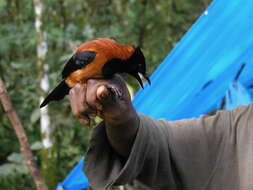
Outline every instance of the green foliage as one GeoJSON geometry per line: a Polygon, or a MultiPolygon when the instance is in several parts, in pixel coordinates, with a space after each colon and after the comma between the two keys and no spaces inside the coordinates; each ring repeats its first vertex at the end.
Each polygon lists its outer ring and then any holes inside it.
{"type": "Polygon", "coordinates": [[[0,167],[0,174],[4,176],[7,176],[15,174],[17,172],[21,174],[28,174],[28,169],[24,163],[22,162],[24,161],[23,156],[21,153],[15,153],[15,152],[13,153],[7,157],[7,159],[9,162],[10,163],[2,164],[0,167]]]}
{"type": "Polygon", "coordinates": [[[29,173],[28,169],[24,163],[23,155],[20,153],[15,153],[15,152],[10,155],[7,158],[8,163],[3,163],[5,164],[0,165],[0,185],[1,189],[16,190],[20,190],[27,189],[29,186],[29,189],[34,189],[34,185],[30,176],[29,173]]]}
{"type": "MultiPolygon", "coordinates": [[[[74,0],[70,1],[64,0],[55,1],[48,0],[44,1],[45,11],[43,17],[45,31],[47,35],[48,51],[46,61],[49,65],[50,90],[61,80],[60,74],[64,65],[72,53],[75,47],[86,41],[99,37],[112,37],[122,43],[138,45],[142,47],[148,63],[148,73],[151,74],[202,11],[203,11],[211,0],[120,0],[85,0],[74,0]]],[[[43,167],[42,160],[46,159],[42,152],[39,117],[39,98],[40,94],[39,87],[39,75],[40,69],[37,65],[36,46],[36,36],[34,24],[34,8],[31,0],[2,0],[0,4],[0,33],[1,37],[0,44],[0,76],[4,79],[15,108],[23,123],[37,163],[43,171],[43,167]]],[[[67,98],[59,103],[52,103],[49,107],[49,114],[51,118],[51,126],[54,131],[54,145],[52,155],[57,171],[52,172],[58,176],[50,176],[47,182],[52,188],[57,182],[62,180],[79,159],[83,156],[87,149],[90,129],[82,126],[72,115],[67,98]]],[[[18,141],[7,117],[0,105],[0,142],[1,146],[0,159],[0,189],[35,189],[33,182],[24,164],[21,160],[18,141]]],[[[133,90],[138,88],[137,82],[130,77],[126,77],[133,90]]],[[[93,125],[99,121],[94,121],[93,125]]]]}
{"type": "Polygon", "coordinates": [[[0,175],[0,187],[1,189],[10,190],[23,190],[25,189],[30,190],[35,189],[35,186],[32,179],[30,175],[27,175],[20,173],[17,172],[13,174],[6,177],[2,175],[0,175]]]}

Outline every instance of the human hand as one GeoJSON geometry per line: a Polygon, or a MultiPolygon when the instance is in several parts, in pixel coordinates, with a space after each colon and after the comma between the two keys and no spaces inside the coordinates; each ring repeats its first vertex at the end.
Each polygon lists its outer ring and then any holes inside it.
{"type": "Polygon", "coordinates": [[[117,125],[124,122],[128,119],[128,115],[132,117],[131,114],[136,114],[132,106],[131,102],[130,95],[124,81],[120,75],[116,75],[112,78],[107,80],[105,79],[89,79],[87,82],[87,86],[85,87],[79,84],[78,84],[70,90],[70,101],[73,114],[78,118],[83,125],[88,125],[90,122],[90,117],[100,116],[104,120],[111,125],[117,125]]]}

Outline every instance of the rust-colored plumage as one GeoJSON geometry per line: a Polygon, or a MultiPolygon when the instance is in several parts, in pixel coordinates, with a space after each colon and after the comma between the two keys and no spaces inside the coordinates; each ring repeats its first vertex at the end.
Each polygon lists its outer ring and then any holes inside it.
{"type": "Polygon", "coordinates": [[[139,75],[140,74],[150,83],[149,79],[146,75],[146,68],[145,59],[139,47],[135,48],[134,46],[130,45],[122,45],[111,39],[105,38],[99,38],[89,42],[84,43],[77,49],[75,54],[73,55],[65,66],[62,72],[63,81],[49,94],[43,102],[40,107],[43,107],[51,101],[57,101],[63,98],[69,91],[69,89],[73,87],[78,83],[85,85],[88,79],[92,79],[107,78],[111,76],[116,73],[121,73],[125,72],[135,77],[143,88],[142,80],[139,75]]]}

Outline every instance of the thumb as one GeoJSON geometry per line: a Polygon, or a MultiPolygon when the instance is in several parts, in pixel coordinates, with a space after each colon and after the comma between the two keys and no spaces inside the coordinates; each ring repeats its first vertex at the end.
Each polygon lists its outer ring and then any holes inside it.
{"type": "Polygon", "coordinates": [[[121,90],[114,85],[112,84],[106,84],[104,85],[100,85],[102,86],[98,87],[96,94],[98,100],[101,104],[105,106],[109,104],[115,104],[120,98],[121,100],[122,94],[121,90]]]}

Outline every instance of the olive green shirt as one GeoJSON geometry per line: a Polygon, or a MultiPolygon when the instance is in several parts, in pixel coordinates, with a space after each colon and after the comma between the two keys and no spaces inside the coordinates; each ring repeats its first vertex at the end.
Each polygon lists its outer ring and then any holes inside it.
{"type": "Polygon", "coordinates": [[[150,118],[140,114],[140,125],[130,154],[128,158],[124,159],[117,154],[111,147],[107,139],[104,124],[102,123],[94,129],[89,149],[86,156],[86,163],[85,170],[92,188],[96,190],[110,189],[112,185],[126,184],[136,179],[153,189],[160,190],[253,190],[253,105],[242,106],[230,111],[219,111],[213,116],[205,116],[195,119],[188,119],[170,122],[150,118]]]}

